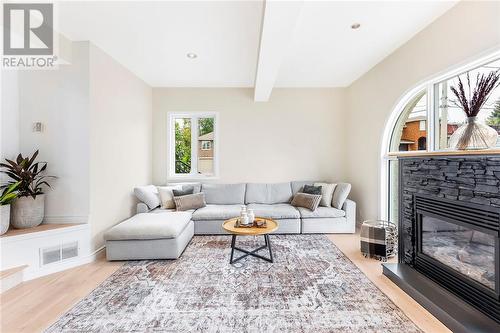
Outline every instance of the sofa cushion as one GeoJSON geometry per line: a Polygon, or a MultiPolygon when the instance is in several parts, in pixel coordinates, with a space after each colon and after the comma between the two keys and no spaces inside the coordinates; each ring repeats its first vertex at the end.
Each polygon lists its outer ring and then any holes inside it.
{"type": "Polygon", "coordinates": [[[287,182],[285,183],[248,183],[246,187],[246,191],[245,202],[248,204],[256,203],[257,204],[271,204],[286,203],[290,203],[292,197],[291,182],[287,182]]]}
{"type": "Polygon", "coordinates": [[[209,220],[224,220],[239,216],[241,209],[241,205],[207,205],[207,206],[196,210],[193,214],[192,221],[209,220]]]}
{"type": "Polygon", "coordinates": [[[174,196],[174,200],[177,212],[178,211],[187,211],[193,209],[198,209],[206,206],[205,197],[204,198],[204,193],[200,192],[200,193],[186,195],[178,196],[174,196]]]}
{"type": "Polygon", "coordinates": [[[332,202],[333,194],[337,185],[338,184],[326,183],[315,183],[314,186],[321,186],[321,193],[322,197],[320,202],[320,206],[328,207],[332,207],[332,202]]]}
{"type": "Polygon", "coordinates": [[[207,204],[230,205],[237,204],[244,205],[245,195],[246,184],[202,184],[202,190],[205,194],[205,197],[207,204]]]}
{"type": "Polygon", "coordinates": [[[153,209],[159,206],[160,206],[160,199],[159,195],[158,190],[155,185],[148,185],[146,186],[139,186],[134,188],[134,193],[138,200],[146,204],[149,208],[149,209],[153,209]]]}
{"type": "Polygon", "coordinates": [[[275,204],[271,205],[265,204],[250,204],[246,207],[253,210],[256,217],[260,217],[278,219],[283,219],[300,218],[300,214],[298,210],[294,207],[289,204],[275,204]]]}
{"type": "Polygon", "coordinates": [[[308,209],[312,211],[316,210],[318,207],[322,197],[320,193],[319,195],[304,193],[299,193],[295,194],[291,203],[292,206],[299,207],[303,207],[308,209]]]}
{"type": "Polygon", "coordinates": [[[316,210],[312,211],[306,208],[299,207],[297,208],[302,218],[331,218],[344,217],[345,215],[345,211],[339,209],[327,207],[323,207],[319,206],[316,210]]]}
{"type": "Polygon", "coordinates": [[[173,190],[181,190],[182,186],[178,185],[176,186],[158,186],[157,189],[158,189],[161,201],[161,208],[166,209],[174,209],[175,207],[174,197],[173,190]]]}
{"type": "Polygon", "coordinates": [[[333,194],[332,203],[333,208],[341,209],[350,192],[351,188],[351,184],[347,183],[338,183],[333,194]]]}
{"type": "Polygon", "coordinates": [[[162,239],[175,238],[181,233],[188,224],[191,219],[192,214],[189,212],[163,212],[165,213],[152,214],[146,213],[138,214],[124,221],[113,227],[104,233],[104,240],[133,240],[162,239]]]}
{"type": "Polygon", "coordinates": [[[184,186],[180,189],[172,189],[173,194],[174,198],[177,197],[190,195],[194,194],[194,187],[192,186],[187,186],[189,187],[184,186]]]}

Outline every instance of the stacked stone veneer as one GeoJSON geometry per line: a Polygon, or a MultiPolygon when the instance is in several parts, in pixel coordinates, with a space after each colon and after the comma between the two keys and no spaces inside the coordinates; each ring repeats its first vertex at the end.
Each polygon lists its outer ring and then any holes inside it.
{"type": "Polygon", "coordinates": [[[415,250],[415,243],[414,232],[415,226],[414,195],[419,194],[485,205],[490,206],[500,207],[500,156],[492,156],[472,155],[468,156],[418,157],[400,158],[400,219],[399,223],[400,231],[400,261],[412,265],[414,264],[415,250]]]}

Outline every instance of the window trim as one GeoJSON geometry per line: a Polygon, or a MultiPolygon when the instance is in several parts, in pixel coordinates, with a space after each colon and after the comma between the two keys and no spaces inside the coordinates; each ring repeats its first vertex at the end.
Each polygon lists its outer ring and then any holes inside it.
{"type": "Polygon", "coordinates": [[[497,48],[490,50],[430,77],[404,92],[402,96],[394,105],[391,113],[386,120],[383,134],[381,142],[379,170],[379,194],[378,203],[379,209],[378,216],[380,219],[387,220],[389,216],[390,202],[390,170],[389,165],[390,161],[398,158],[391,154],[390,148],[394,129],[400,116],[404,111],[406,106],[416,96],[424,90],[427,95],[427,152],[446,151],[439,148],[439,141],[436,137],[436,133],[439,133],[439,110],[435,108],[439,95],[435,89],[439,89],[439,83],[445,81],[490,62],[500,59],[500,50],[497,48]]]}
{"type": "Polygon", "coordinates": [[[198,180],[219,179],[219,135],[218,112],[200,111],[202,112],[167,112],[167,150],[168,154],[167,173],[167,180],[198,180]],[[174,119],[177,118],[191,118],[191,173],[187,174],[179,174],[175,173],[175,144],[174,119]],[[214,118],[214,140],[212,148],[213,152],[214,174],[209,176],[197,173],[197,163],[192,162],[198,160],[198,118],[214,118]]]}

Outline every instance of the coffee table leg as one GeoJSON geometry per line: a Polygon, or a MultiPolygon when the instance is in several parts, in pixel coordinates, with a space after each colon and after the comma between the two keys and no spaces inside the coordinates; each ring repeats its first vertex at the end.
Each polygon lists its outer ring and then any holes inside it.
{"type": "Polygon", "coordinates": [[[267,247],[269,251],[269,256],[270,256],[269,258],[271,263],[273,263],[273,255],[271,247],[271,243],[269,237],[269,235],[267,234],[264,235],[265,239],[265,242],[267,247]]]}
{"type": "Polygon", "coordinates": [[[236,235],[232,235],[231,247],[231,251],[230,264],[234,263],[233,262],[233,258],[235,247],[236,235]]]}
{"type": "Polygon", "coordinates": [[[266,244],[253,250],[248,250],[236,247],[235,243],[236,241],[236,235],[232,235],[231,247],[231,251],[230,264],[232,264],[248,256],[253,256],[269,262],[273,263],[273,255],[271,247],[271,243],[268,234],[264,235],[265,243],[266,244]],[[257,252],[267,248],[269,252],[269,258],[267,258],[258,254],[257,252]],[[244,254],[239,257],[235,259],[234,258],[234,251],[237,250],[244,253],[244,254]]]}

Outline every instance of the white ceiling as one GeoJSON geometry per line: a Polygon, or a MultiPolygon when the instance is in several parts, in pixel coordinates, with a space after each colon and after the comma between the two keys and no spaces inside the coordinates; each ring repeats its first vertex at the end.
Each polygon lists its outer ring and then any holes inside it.
{"type": "Polygon", "coordinates": [[[262,1],[146,1],[126,2],[115,1],[111,2],[63,2],[58,4],[57,11],[59,30],[71,40],[90,40],[153,87],[254,87],[259,63],[261,73],[264,67],[272,75],[264,75],[269,86],[290,87],[338,87],[347,86],[453,6],[458,1],[306,1],[300,6],[292,6],[296,10],[300,7],[298,15],[286,15],[287,5],[283,4],[283,16],[293,20],[285,25],[279,23],[279,9],[273,8],[273,15],[267,15],[265,27],[262,31],[266,3],[262,1]],[[361,23],[361,29],[353,31],[350,27],[353,22],[361,23]],[[196,53],[198,58],[189,60],[186,56],[190,52],[196,53]],[[266,49],[259,49],[262,41],[266,40],[266,49]],[[261,65],[271,56],[273,60],[261,65]],[[280,42],[279,38],[287,38],[286,42],[280,42]],[[274,68],[269,69],[268,63],[273,63],[274,68]],[[285,27],[288,31],[279,31],[285,27]]]}
{"type": "Polygon", "coordinates": [[[120,2],[63,2],[58,5],[59,30],[71,40],[90,40],[117,60],[149,84],[155,87],[168,86],[191,87],[253,87],[258,53],[263,3],[255,1],[234,1],[230,2],[208,1],[146,1],[120,2]],[[193,60],[185,57],[188,52],[195,52],[199,57],[193,60]]]}
{"type": "Polygon", "coordinates": [[[297,86],[347,86],[365,73],[375,65],[402,45],[434,20],[453,6],[457,2],[443,1],[336,1],[309,2],[305,1],[294,35],[294,39],[280,68],[276,86],[284,87],[297,86]],[[349,27],[355,22],[361,23],[361,27],[355,31],[349,27]]]}

